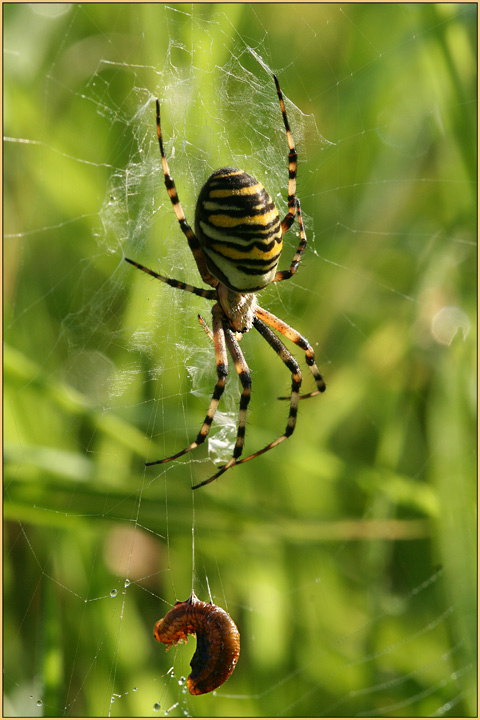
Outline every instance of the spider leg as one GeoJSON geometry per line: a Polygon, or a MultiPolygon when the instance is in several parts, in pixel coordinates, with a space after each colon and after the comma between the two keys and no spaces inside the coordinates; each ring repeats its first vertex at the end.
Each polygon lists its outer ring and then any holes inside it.
{"type": "MultiPolygon", "coordinates": [[[[271,313],[257,305],[256,312],[257,317],[279,332],[289,340],[297,345],[305,351],[305,356],[306,362],[315,380],[317,386],[317,390],[300,396],[301,399],[312,397],[325,391],[326,387],[324,380],[315,362],[314,352],[307,339],[302,336],[294,329],[271,313]]],[[[278,399],[288,399],[288,397],[283,396],[278,399]]]]}
{"type": "Polygon", "coordinates": [[[297,213],[300,231],[300,241],[296,252],[290,266],[289,270],[277,272],[274,278],[274,282],[288,279],[296,272],[302,255],[307,244],[302,218],[300,202],[296,195],[297,154],[285,107],[282,93],[276,75],[273,75],[285,127],[289,149],[288,160],[289,170],[288,193],[288,212],[283,219],[281,223],[282,235],[286,233],[292,225],[297,213]]]}
{"type": "Polygon", "coordinates": [[[296,190],[297,154],[285,107],[283,96],[278,81],[277,76],[273,75],[285,127],[289,149],[288,159],[289,169],[288,194],[288,212],[281,223],[283,235],[290,228],[293,223],[297,209],[296,198],[296,190]]]}
{"type": "Polygon", "coordinates": [[[200,244],[191,227],[187,221],[181,205],[174,181],[170,173],[168,163],[165,155],[162,136],[160,118],[160,106],[158,98],[156,101],[156,125],[166,189],[171,201],[173,208],[181,229],[185,235],[201,276],[205,283],[213,287],[218,286],[218,280],[211,275],[207,268],[204,256],[200,244]]]}
{"type": "Polygon", "coordinates": [[[229,328],[225,328],[225,333],[227,346],[232,358],[243,389],[241,394],[240,401],[237,435],[232,459],[236,460],[241,454],[243,450],[246,423],[247,411],[251,395],[251,379],[250,372],[242,352],[238,344],[235,333],[229,328]]]}
{"type": "Polygon", "coordinates": [[[196,489],[210,483],[236,464],[243,450],[245,434],[247,411],[251,395],[251,376],[245,359],[236,339],[235,334],[228,326],[224,328],[226,343],[229,351],[231,355],[243,389],[240,399],[240,404],[238,420],[237,435],[232,458],[211,477],[192,487],[192,489],[196,489]]]}
{"type": "Polygon", "coordinates": [[[224,391],[228,369],[228,362],[225,344],[225,335],[223,325],[223,312],[220,306],[217,304],[212,307],[213,323],[213,337],[215,345],[217,373],[217,382],[215,386],[209,408],[203,424],[199,432],[195,441],[185,448],[171,456],[163,459],[145,463],[146,467],[159,464],[163,464],[175,459],[193,450],[203,443],[207,436],[214,418],[218,405],[220,399],[224,391]]]}
{"type": "MultiPolygon", "coordinates": [[[[291,436],[295,429],[299,395],[302,379],[300,368],[297,362],[282,342],[267,326],[264,322],[257,317],[253,320],[254,326],[275,351],[291,372],[292,376],[292,383],[289,414],[286,427],[284,433],[266,446],[258,451],[246,457],[238,459],[243,447],[243,436],[240,435],[245,431],[241,427],[242,423],[240,419],[236,445],[237,457],[233,456],[228,463],[224,466],[213,476],[193,487],[195,489],[210,483],[232,467],[236,465],[244,463],[253,459],[273,448],[291,436]]],[[[245,385],[244,390],[243,396],[245,392],[245,385]]],[[[244,409],[246,411],[246,405],[244,409]]]]}
{"type": "Polygon", "coordinates": [[[300,241],[296,252],[293,258],[289,269],[284,271],[277,271],[272,282],[277,282],[291,278],[297,270],[304,251],[307,245],[307,241],[302,217],[300,201],[297,197],[296,200],[296,204],[300,235],[300,241]]]}
{"type": "Polygon", "coordinates": [[[213,332],[212,332],[203,318],[200,314],[197,315],[198,319],[205,332],[212,342],[214,342],[214,337],[213,332]]]}
{"type": "MultiPolygon", "coordinates": [[[[213,341],[213,334],[209,328],[205,321],[201,315],[198,315],[198,319],[204,330],[209,338],[213,341]]],[[[243,336],[243,333],[239,332],[235,332],[234,334],[237,341],[238,341],[239,343],[243,336]]]]}
{"type": "Polygon", "coordinates": [[[146,273],[176,289],[181,289],[202,297],[209,299],[217,299],[216,291],[203,289],[172,279],[166,277],[150,269],[149,269],[133,260],[125,257],[124,260],[146,273]]]}

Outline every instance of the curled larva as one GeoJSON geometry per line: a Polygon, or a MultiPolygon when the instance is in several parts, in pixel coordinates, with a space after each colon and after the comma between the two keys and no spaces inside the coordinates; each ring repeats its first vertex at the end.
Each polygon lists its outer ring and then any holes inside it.
{"type": "Polygon", "coordinates": [[[177,603],[154,627],[154,636],[156,640],[167,645],[167,650],[174,644],[181,641],[187,641],[189,634],[197,636],[197,647],[190,664],[192,671],[187,680],[187,686],[190,694],[197,695],[213,691],[227,680],[233,671],[240,653],[240,636],[237,627],[226,611],[212,603],[200,602],[193,591],[186,601],[177,603]]]}

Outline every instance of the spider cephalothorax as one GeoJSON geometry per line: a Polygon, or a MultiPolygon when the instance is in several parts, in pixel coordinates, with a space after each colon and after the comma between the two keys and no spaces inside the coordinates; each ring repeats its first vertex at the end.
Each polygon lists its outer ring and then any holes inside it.
{"type": "Polygon", "coordinates": [[[284,322],[258,305],[255,293],[271,283],[289,279],[296,271],[307,243],[302,219],[300,202],[296,196],[297,155],[278,79],[273,75],[286,131],[289,148],[288,212],[281,221],[277,208],[261,183],[242,170],[230,167],[222,168],[211,174],[199,194],[195,215],[195,234],[187,222],[166,160],[161,133],[159,101],[155,102],[157,130],[166,188],[182,231],[186,237],[203,281],[213,289],[202,289],[161,275],[130,259],[124,258],[134,266],[173,287],[216,301],[212,309],[212,331],[199,315],[200,322],[215,345],[217,372],[217,381],[206,417],[195,441],[179,452],[164,459],[146,463],[150,465],[166,463],[198,447],[207,436],[225,386],[228,365],[227,350],[232,358],[242,386],[236,442],[231,459],[210,478],[196,485],[194,489],[207,484],[235,465],[246,462],[274,447],[289,437],[294,432],[299,399],[313,396],[325,390],[325,383],[316,365],[313,351],[307,340],[284,322]],[[242,334],[248,332],[253,326],[275,351],[290,371],[292,379],[289,414],[284,433],[265,447],[247,457],[241,458],[244,442],[247,408],[250,400],[251,384],[250,372],[238,343],[242,334]],[[298,363],[270,327],[305,351],[306,360],[318,389],[305,395],[299,395],[302,379],[298,363]],[[277,271],[284,235],[294,222],[296,216],[299,224],[300,241],[289,270],[277,271]]]}

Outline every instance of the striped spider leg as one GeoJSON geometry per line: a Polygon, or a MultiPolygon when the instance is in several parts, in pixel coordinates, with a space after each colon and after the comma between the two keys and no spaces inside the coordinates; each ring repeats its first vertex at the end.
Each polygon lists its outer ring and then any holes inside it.
{"type": "Polygon", "coordinates": [[[208,484],[232,467],[255,458],[283,442],[294,433],[299,400],[315,396],[325,390],[325,384],[315,362],[314,352],[308,341],[289,325],[258,305],[255,294],[271,283],[289,279],[295,274],[307,244],[300,203],[296,193],[297,154],[278,79],[273,75],[289,147],[288,211],[282,221],[272,199],[260,182],[242,170],[226,166],[212,173],[201,190],[196,204],[194,232],[185,217],[165,155],[161,130],[159,101],[156,102],[156,124],[165,185],[180,227],[186,238],[203,281],[213,289],[207,290],[163,276],[130,259],[124,259],[140,270],[173,287],[216,302],[212,308],[212,331],[200,315],[199,320],[215,347],[217,379],[206,417],[195,440],[182,450],[166,458],[146,463],[152,465],[167,463],[197,448],[207,437],[226,383],[229,353],[242,386],[235,443],[231,459],[208,479],[195,485],[192,490],[208,484]],[[289,413],[284,433],[255,453],[242,458],[248,407],[251,393],[251,378],[249,369],[238,343],[242,336],[252,328],[256,329],[291,372],[291,392],[289,396],[289,413]],[[306,394],[300,395],[302,375],[297,361],[273,330],[304,350],[306,361],[318,389],[306,394]],[[285,234],[290,228],[298,217],[300,240],[288,270],[277,271],[285,234]]]}
{"type": "MultiPolygon", "coordinates": [[[[238,359],[235,364],[244,389],[241,399],[237,437],[232,458],[211,477],[195,485],[192,489],[196,489],[212,482],[233,466],[247,462],[274,448],[293,434],[296,424],[298,400],[309,398],[324,392],[326,388],[325,383],[316,365],[313,350],[307,340],[295,330],[271,313],[257,306],[253,325],[256,329],[273,349],[291,372],[292,381],[290,396],[279,397],[290,401],[289,415],[284,433],[266,446],[244,458],[240,458],[243,448],[246,419],[246,412],[250,396],[251,382],[249,372],[235,336],[231,335],[229,347],[230,353],[234,359],[236,352],[238,359]],[[268,327],[267,323],[294,343],[305,350],[306,362],[311,371],[318,388],[310,393],[299,395],[302,380],[302,374],[297,361],[284,344],[268,327]],[[247,374],[248,378],[246,383],[242,379],[243,372],[247,374]]],[[[208,335],[213,339],[214,336],[201,318],[200,319],[208,335]]]]}

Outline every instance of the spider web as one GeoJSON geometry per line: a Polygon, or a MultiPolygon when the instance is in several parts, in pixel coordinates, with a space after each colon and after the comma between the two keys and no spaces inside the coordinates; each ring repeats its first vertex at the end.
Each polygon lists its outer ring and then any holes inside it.
{"type": "MultiPolygon", "coordinates": [[[[9,716],[455,716],[476,714],[475,498],[475,388],[476,5],[5,5],[5,418],[4,715],[9,716]],[[207,444],[174,463],[145,469],[143,462],[173,453],[190,443],[201,427],[216,378],[213,346],[196,319],[199,312],[209,321],[210,302],[162,285],[123,262],[125,255],[172,278],[202,284],[164,188],[155,129],[154,97],[160,98],[167,156],[187,218],[193,223],[196,196],[209,173],[225,164],[240,167],[261,180],[283,213],[286,209],[287,143],[271,73],[278,73],[299,155],[298,187],[309,244],[296,277],[262,292],[259,302],[309,338],[328,387],[325,396],[302,402],[295,435],[281,446],[193,494],[189,488],[230,457],[236,431],[239,390],[236,372],[229,380],[207,444]],[[229,682],[212,694],[190,698],[185,687],[194,640],[167,653],[153,641],[153,624],[192,590],[228,611],[241,631],[241,658],[229,682]]],[[[283,432],[288,408],[275,398],[289,391],[289,372],[253,331],[241,341],[253,380],[245,449],[252,453],[283,432]]],[[[294,229],[286,235],[281,269],[288,266],[299,241],[294,229]]],[[[298,349],[307,393],[313,383],[298,349]]]]}

